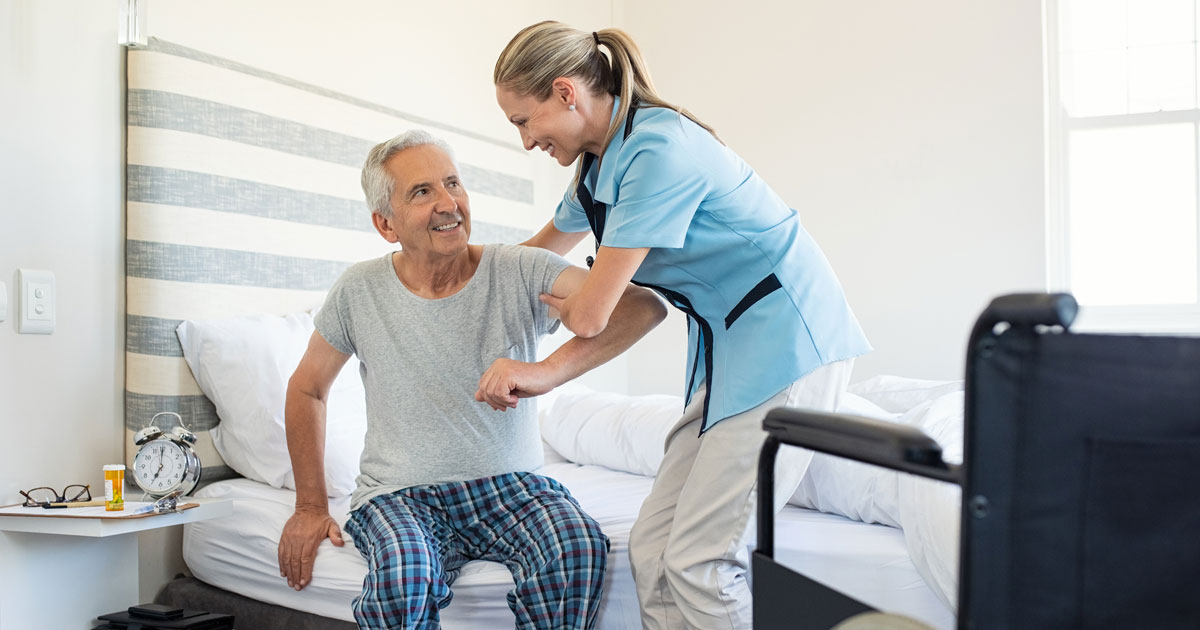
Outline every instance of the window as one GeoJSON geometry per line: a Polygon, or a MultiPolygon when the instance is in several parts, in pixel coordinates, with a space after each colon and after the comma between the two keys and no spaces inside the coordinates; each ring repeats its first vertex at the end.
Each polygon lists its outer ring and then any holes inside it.
{"type": "Polygon", "coordinates": [[[1050,287],[1072,292],[1082,305],[1079,328],[1096,330],[1200,333],[1200,225],[1198,221],[1200,150],[1200,49],[1197,45],[1198,0],[1047,0],[1048,192],[1048,254],[1050,287]]]}

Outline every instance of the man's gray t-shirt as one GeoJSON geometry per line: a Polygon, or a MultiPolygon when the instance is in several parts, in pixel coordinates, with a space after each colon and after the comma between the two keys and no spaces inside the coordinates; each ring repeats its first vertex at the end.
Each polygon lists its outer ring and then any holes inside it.
{"type": "Polygon", "coordinates": [[[536,360],[537,341],[555,330],[559,321],[550,318],[548,307],[537,299],[540,293],[549,293],[558,276],[569,264],[564,258],[542,249],[507,245],[485,245],[475,275],[455,295],[431,300],[414,295],[395,275],[390,255],[351,266],[336,282],[315,319],[316,331],[337,350],[358,356],[366,398],[368,428],[351,509],[356,509],[376,496],[414,486],[467,480],[535,469],[543,464],[543,453],[533,400],[522,400],[515,409],[499,412],[473,399],[481,375],[497,358],[504,357],[529,362],[536,360]]]}

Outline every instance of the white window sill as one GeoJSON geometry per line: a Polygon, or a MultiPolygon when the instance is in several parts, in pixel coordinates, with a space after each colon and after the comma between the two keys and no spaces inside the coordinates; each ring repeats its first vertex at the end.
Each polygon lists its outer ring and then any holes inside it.
{"type": "Polygon", "coordinates": [[[1200,305],[1140,306],[1085,306],[1080,306],[1080,312],[1071,330],[1076,332],[1200,336],[1200,305]]]}

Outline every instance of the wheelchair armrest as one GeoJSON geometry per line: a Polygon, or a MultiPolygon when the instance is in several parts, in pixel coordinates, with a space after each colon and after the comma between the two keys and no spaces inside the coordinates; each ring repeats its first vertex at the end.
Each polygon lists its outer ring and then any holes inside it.
{"type": "Polygon", "coordinates": [[[817,412],[782,407],[769,411],[762,425],[768,434],[763,446],[758,464],[758,485],[757,552],[768,558],[773,558],[774,520],[774,465],[780,444],[789,444],[943,481],[962,484],[961,466],[945,463],[940,445],[918,429],[858,416],[817,412]]]}
{"type": "Polygon", "coordinates": [[[782,407],[769,411],[763,423],[764,429],[780,442],[948,482],[961,483],[960,466],[945,463],[940,445],[920,430],[912,427],[859,416],[818,412],[782,407]]]}

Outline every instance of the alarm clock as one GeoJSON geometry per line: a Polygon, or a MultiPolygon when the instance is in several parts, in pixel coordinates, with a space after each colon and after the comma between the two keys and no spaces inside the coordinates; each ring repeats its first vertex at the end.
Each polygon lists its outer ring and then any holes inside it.
{"type": "Polygon", "coordinates": [[[201,478],[201,462],[193,447],[197,438],[184,424],[180,415],[173,412],[160,412],[152,417],[150,423],[136,434],[134,442],[139,448],[134,458],[132,475],[136,484],[149,495],[158,499],[174,493],[175,497],[188,494],[195,488],[201,478]],[[168,432],[157,426],[157,419],[162,416],[173,416],[179,424],[168,432]]]}

